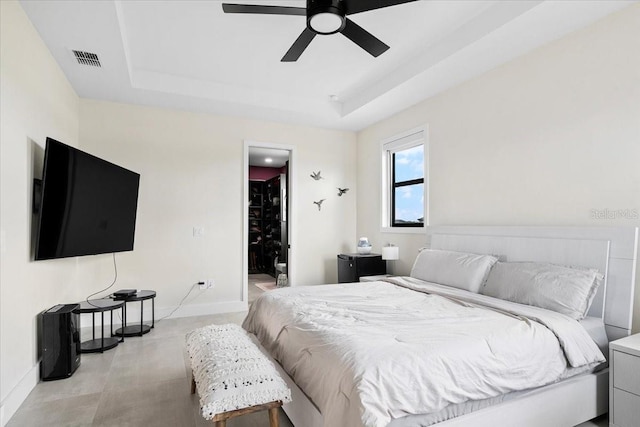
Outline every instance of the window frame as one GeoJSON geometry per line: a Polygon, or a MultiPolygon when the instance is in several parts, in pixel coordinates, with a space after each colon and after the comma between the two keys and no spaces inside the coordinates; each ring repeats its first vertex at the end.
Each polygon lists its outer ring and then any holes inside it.
{"type": "Polygon", "coordinates": [[[401,223],[396,221],[396,193],[399,188],[409,186],[420,184],[424,184],[424,173],[422,178],[403,181],[396,181],[396,165],[395,158],[397,153],[423,144],[417,144],[412,147],[388,152],[391,158],[390,159],[391,176],[390,183],[391,202],[389,207],[391,216],[390,221],[390,227],[424,227],[424,205],[423,208],[423,223],[415,222],[405,222],[401,223]]]}
{"type": "Polygon", "coordinates": [[[427,137],[427,126],[422,126],[394,136],[381,141],[382,174],[381,199],[381,232],[406,233],[424,233],[429,223],[429,176],[428,171],[429,149],[427,137]],[[419,184],[423,183],[423,196],[424,204],[423,208],[424,218],[423,223],[395,223],[395,189],[403,186],[419,184]],[[424,173],[422,178],[404,181],[396,183],[394,165],[395,153],[409,149],[419,145],[423,146],[424,173]]]}

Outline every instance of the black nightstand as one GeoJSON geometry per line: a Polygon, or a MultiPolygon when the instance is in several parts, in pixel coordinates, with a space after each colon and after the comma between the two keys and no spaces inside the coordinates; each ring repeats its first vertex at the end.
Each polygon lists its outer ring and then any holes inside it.
{"type": "Polygon", "coordinates": [[[369,276],[386,274],[386,263],[382,258],[382,254],[362,254],[353,253],[349,254],[340,254],[337,256],[338,272],[338,283],[345,283],[358,282],[361,276],[369,276]]]}

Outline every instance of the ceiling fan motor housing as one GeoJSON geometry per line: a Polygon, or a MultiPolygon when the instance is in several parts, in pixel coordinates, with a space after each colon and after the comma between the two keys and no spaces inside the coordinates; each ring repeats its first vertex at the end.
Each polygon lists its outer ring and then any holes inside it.
{"type": "Polygon", "coordinates": [[[307,0],[307,27],[312,31],[318,34],[328,35],[342,31],[346,24],[346,8],[343,0],[307,0]]]}

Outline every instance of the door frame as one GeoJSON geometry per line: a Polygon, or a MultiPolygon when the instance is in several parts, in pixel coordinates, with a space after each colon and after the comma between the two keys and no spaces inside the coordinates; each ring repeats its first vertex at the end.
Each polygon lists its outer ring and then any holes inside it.
{"type": "Polygon", "coordinates": [[[296,260],[295,253],[297,234],[295,230],[295,225],[297,222],[297,215],[296,210],[291,207],[290,200],[297,201],[296,184],[296,171],[295,146],[291,145],[248,140],[244,140],[243,183],[242,212],[242,236],[243,240],[242,249],[242,272],[243,282],[242,301],[248,305],[248,228],[249,220],[248,216],[249,198],[249,154],[250,148],[269,148],[289,151],[289,172],[287,177],[288,183],[287,200],[288,212],[287,225],[288,243],[290,247],[288,250],[287,267],[287,273],[289,285],[295,286],[296,260]]]}

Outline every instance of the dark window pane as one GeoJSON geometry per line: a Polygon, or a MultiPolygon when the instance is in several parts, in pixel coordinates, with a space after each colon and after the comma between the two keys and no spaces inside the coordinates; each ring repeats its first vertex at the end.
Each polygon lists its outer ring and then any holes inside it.
{"type": "Polygon", "coordinates": [[[395,188],[394,192],[395,198],[395,224],[411,223],[416,224],[422,224],[424,221],[424,184],[414,184],[395,188]]]}
{"type": "Polygon", "coordinates": [[[394,156],[395,182],[399,182],[422,178],[424,177],[424,145],[419,145],[408,149],[396,152],[394,156]]]}

